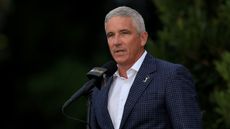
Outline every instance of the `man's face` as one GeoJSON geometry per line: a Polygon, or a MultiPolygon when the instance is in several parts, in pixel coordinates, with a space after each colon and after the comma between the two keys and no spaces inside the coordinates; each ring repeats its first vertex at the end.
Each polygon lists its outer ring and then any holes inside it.
{"type": "Polygon", "coordinates": [[[115,16],[110,19],[109,19],[105,25],[105,29],[108,43],[111,54],[116,62],[119,64],[117,65],[126,66],[132,66],[139,58],[143,52],[144,51],[144,47],[146,43],[148,37],[147,32],[138,33],[136,27],[133,22],[131,18],[129,17],[128,17],[115,16]]]}

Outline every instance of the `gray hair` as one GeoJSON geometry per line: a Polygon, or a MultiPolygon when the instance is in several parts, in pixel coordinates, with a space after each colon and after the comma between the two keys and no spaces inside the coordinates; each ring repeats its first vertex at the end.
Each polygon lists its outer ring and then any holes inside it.
{"type": "Polygon", "coordinates": [[[138,33],[144,32],[146,31],[145,26],[145,24],[142,16],[135,10],[129,7],[125,6],[120,6],[122,7],[118,7],[112,10],[106,15],[104,23],[106,24],[109,19],[115,16],[118,16],[131,17],[133,21],[136,26],[136,28],[138,33]]]}

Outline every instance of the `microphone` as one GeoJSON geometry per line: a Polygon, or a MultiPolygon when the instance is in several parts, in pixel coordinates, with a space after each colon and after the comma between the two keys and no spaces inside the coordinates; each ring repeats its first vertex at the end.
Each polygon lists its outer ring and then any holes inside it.
{"type": "Polygon", "coordinates": [[[100,67],[95,67],[88,72],[87,75],[88,79],[91,79],[85,83],[80,89],[71,96],[71,98],[66,101],[62,107],[62,111],[64,111],[64,109],[72,103],[73,103],[73,101],[77,99],[81,96],[89,93],[95,86],[99,89],[101,88],[101,83],[104,76],[105,76],[109,77],[113,75],[117,69],[116,63],[112,60],[108,62],[100,67]]]}

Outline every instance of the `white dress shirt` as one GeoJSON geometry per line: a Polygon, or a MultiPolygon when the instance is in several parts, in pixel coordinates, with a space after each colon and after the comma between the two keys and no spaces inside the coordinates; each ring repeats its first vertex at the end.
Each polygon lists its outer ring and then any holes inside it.
{"type": "Polygon", "coordinates": [[[116,71],[113,77],[114,77],[114,79],[109,92],[108,99],[108,107],[107,107],[115,129],[119,129],[123,113],[124,107],[125,104],[129,93],[129,91],[137,74],[137,73],[140,68],[147,53],[146,50],[142,55],[134,64],[131,68],[127,70],[127,79],[119,75],[118,71],[116,71]]]}

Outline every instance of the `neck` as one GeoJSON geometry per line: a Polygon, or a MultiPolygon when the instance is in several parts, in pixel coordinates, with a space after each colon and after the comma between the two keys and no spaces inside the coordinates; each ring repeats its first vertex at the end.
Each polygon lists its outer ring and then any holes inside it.
{"type": "Polygon", "coordinates": [[[144,52],[144,50],[141,52],[140,53],[136,59],[137,60],[135,60],[132,62],[128,64],[118,64],[118,69],[119,75],[125,78],[127,78],[127,70],[131,68],[135,63],[142,55],[144,52]]]}
{"type": "Polygon", "coordinates": [[[127,79],[128,78],[127,74],[127,70],[129,69],[126,69],[118,68],[119,75],[122,77],[126,78],[127,79]]]}

